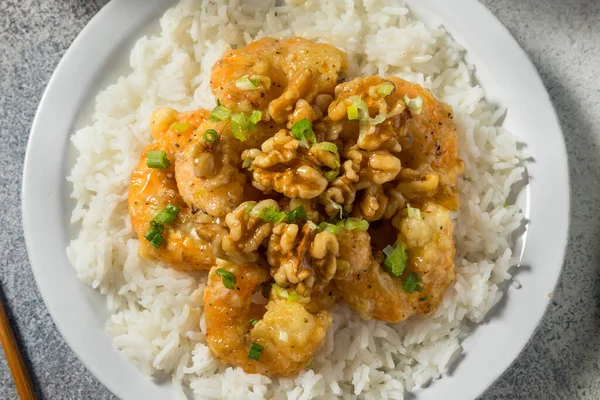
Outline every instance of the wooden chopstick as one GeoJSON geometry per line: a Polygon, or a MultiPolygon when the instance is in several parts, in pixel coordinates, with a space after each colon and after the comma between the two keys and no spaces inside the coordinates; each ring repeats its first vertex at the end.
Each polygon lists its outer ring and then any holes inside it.
{"type": "Polygon", "coordinates": [[[17,392],[21,400],[35,400],[35,394],[24,363],[14,336],[7,316],[1,300],[0,301],[0,341],[4,350],[7,362],[12,374],[16,386],[17,392]]]}

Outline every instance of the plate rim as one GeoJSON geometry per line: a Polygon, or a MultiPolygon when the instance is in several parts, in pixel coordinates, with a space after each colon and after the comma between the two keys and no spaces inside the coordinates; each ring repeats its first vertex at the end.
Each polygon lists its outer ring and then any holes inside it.
{"type": "MultiPolygon", "coordinates": [[[[40,195],[36,191],[31,178],[35,172],[34,151],[35,142],[44,132],[43,112],[52,94],[61,88],[61,72],[77,57],[81,50],[92,37],[102,35],[102,31],[109,28],[102,26],[104,21],[117,16],[127,4],[127,0],[115,0],[104,6],[88,23],[72,43],[61,59],[48,82],[36,111],[29,135],[23,169],[21,192],[21,211],[24,236],[30,263],[38,289],[51,316],[53,321],[67,344],[83,364],[107,389],[120,398],[129,396],[128,387],[115,387],[114,379],[108,379],[99,366],[81,354],[87,354],[73,337],[76,331],[66,326],[65,318],[57,308],[44,278],[43,264],[36,252],[40,239],[35,230],[39,225],[32,218],[32,209],[40,195]]],[[[516,53],[519,63],[528,69],[528,74],[533,78],[532,85],[540,86],[544,95],[545,108],[550,112],[552,121],[559,131],[559,145],[565,173],[560,178],[567,188],[566,203],[562,205],[566,212],[565,228],[561,235],[564,245],[558,250],[562,254],[560,265],[553,281],[552,292],[558,283],[563,269],[571,222],[571,186],[564,134],[554,106],[537,70],[528,56],[511,34],[490,10],[476,0],[455,0],[453,6],[472,8],[477,13],[484,16],[495,25],[495,29],[501,36],[502,41],[508,43],[512,51],[516,53]]],[[[479,386],[484,387],[470,391],[477,397],[490,387],[511,367],[528,343],[533,339],[542,319],[548,310],[549,300],[541,312],[536,311],[532,329],[528,330],[527,340],[521,342],[512,349],[514,354],[511,362],[494,370],[499,370],[493,380],[479,386]]],[[[148,1],[136,0],[130,3],[148,10],[158,7],[159,0],[148,1]]],[[[440,0],[427,0],[422,3],[432,5],[440,0]]],[[[61,169],[64,181],[65,164],[62,160],[61,169]]],[[[68,142],[72,129],[64,139],[68,142]]],[[[47,193],[48,199],[57,193],[47,193]]],[[[77,110],[74,114],[75,118],[81,111],[77,110]]],[[[55,190],[63,192],[64,186],[55,190]]],[[[110,336],[103,329],[103,335],[110,336]]],[[[466,47],[464,42],[458,44],[466,47]]],[[[134,369],[139,376],[141,372],[134,369]]],[[[74,125],[74,119],[69,125],[74,125]]],[[[115,46],[111,46],[114,53],[115,46]]],[[[59,197],[65,193],[58,193],[59,197]]]]}

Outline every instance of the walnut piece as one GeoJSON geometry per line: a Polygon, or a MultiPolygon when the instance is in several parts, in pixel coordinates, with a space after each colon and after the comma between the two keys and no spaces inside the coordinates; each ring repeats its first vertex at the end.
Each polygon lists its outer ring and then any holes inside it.
{"type": "Polygon", "coordinates": [[[262,152],[255,149],[245,151],[242,155],[243,159],[254,156],[254,160],[251,165],[253,169],[253,186],[264,192],[274,190],[292,199],[296,198],[309,199],[317,197],[326,189],[328,182],[317,169],[322,166],[320,162],[306,152],[304,147],[300,147],[300,142],[292,137],[288,130],[280,130],[271,138],[265,141],[261,147],[262,152]]]}
{"type": "Polygon", "coordinates": [[[335,235],[326,231],[317,233],[311,245],[310,253],[314,260],[314,265],[321,282],[328,282],[335,276],[337,268],[336,261],[339,254],[339,245],[335,235]]]}
{"type": "Polygon", "coordinates": [[[229,233],[222,238],[221,243],[217,248],[221,250],[217,257],[237,262],[253,262],[259,259],[257,251],[260,245],[268,239],[273,229],[273,223],[262,220],[259,216],[262,210],[266,208],[273,208],[279,212],[279,205],[273,200],[262,200],[258,203],[251,201],[245,202],[241,204],[233,211],[227,214],[225,222],[229,229],[229,233]]]}
{"type": "Polygon", "coordinates": [[[312,261],[310,255],[310,247],[316,232],[306,224],[300,232],[298,225],[292,224],[280,223],[274,227],[268,246],[267,255],[268,262],[271,266],[271,274],[279,286],[284,287],[288,287],[294,284],[296,290],[300,296],[308,297],[315,281],[315,272],[312,267],[312,261]]]}

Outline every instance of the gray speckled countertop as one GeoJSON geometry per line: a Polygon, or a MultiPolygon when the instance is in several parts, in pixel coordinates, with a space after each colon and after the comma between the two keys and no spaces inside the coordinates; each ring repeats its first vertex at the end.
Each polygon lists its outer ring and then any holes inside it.
{"type": "MultiPolygon", "coordinates": [[[[566,139],[572,184],[572,218],[569,245],[563,274],[539,330],[513,366],[480,399],[600,399],[600,18],[600,0],[482,0],[512,33],[536,65],[556,107],[566,139]]],[[[83,366],[65,343],[52,321],[37,290],[28,262],[21,225],[20,202],[21,173],[28,134],[42,92],[59,60],[77,34],[108,0],[0,0],[0,155],[0,213],[4,222],[0,234],[0,294],[5,302],[20,345],[24,352],[40,399],[115,399],[83,366]]],[[[17,397],[3,353],[0,357],[0,399],[12,399],[17,397]]]]}

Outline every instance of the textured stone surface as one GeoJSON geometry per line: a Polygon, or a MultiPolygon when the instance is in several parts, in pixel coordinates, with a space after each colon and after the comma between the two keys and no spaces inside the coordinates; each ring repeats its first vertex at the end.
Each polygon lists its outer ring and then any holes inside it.
{"type": "MultiPolygon", "coordinates": [[[[600,399],[600,148],[600,7],[600,0],[481,0],[509,29],[536,65],[557,109],[567,142],[572,183],[572,216],[570,238],[565,269],[548,311],[536,335],[511,368],[482,396],[482,400],[511,399],[600,399]]],[[[114,399],[109,391],[94,379],[67,346],[54,325],[38,292],[28,263],[21,224],[20,205],[21,172],[28,133],[41,94],[60,58],[78,33],[107,0],[1,0],[0,5],[0,155],[0,214],[4,220],[0,235],[0,279],[1,295],[5,303],[39,395],[47,399],[114,399]]],[[[0,399],[14,399],[16,394],[3,354],[0,358],[0,399]]]]}

